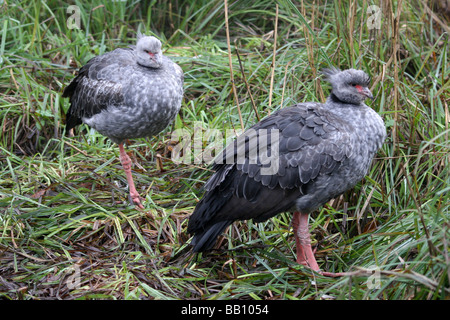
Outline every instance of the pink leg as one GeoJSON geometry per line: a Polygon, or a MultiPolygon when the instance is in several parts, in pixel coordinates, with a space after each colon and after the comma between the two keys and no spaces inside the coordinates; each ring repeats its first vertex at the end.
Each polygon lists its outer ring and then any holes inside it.
{"type": "Polygon", "coordinates": [[[304,265],[317,272],[325,276],[336,277],[345,275],[345,273],[336,273],[322,272],[319,267],[315,258],[314,253],[311,247],[311,240],[309,230],[309,226],[308,222],[309,214],[297,212],[294,212],[293,219],[293,225],[296,243],[297,259],[297,263],[304,265]]]}
{"type": "Polygon", "coordinates": [[[313,252],[311,246],[311,242],[309,230],[309,226],[308,222],[309,214],[295,212],[293,218],[293,224],[296,243],[297,257],[297,263],[307,266],[313,270],[319,272],[320,269],[317,263],[313,252]]]}
{"type": "Polygon", "coordinates": [[[120,156],[120,160],[126,174],[127,180],[128,181],[130,197],[131,197],[135,205],[144,210],[144,206],[142,205],[140,196],[135,187],[131,171],[131,160],[125,151],[123,146],[123,142],[119,144],[120,156]]]}

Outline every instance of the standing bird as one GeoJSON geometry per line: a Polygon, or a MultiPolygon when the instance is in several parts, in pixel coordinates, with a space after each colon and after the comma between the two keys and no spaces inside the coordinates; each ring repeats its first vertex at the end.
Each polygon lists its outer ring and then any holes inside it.
{"type": "Polygon", "coordinates": [[[70,107],[66,116],[66,127],[67,131],[82,123],[87,124],[119,145],[121,163],[125,171],[129,187],[130,197],[136,206],[143,208],[140,197],[135,187],[131,171],[131,161],[124,149],[123,143],[126,139],[147,137],[159,133],[170,124],[180,110],[183,94],[183,85],[184,77],[182,69],[176,64],[162,54],[160,41],[156,37],[138,34],[137,45],[126,48],[119,48],[91,59],[80,69],[78,74],[70,84],[64,90],[63,97],[70,97],[70,107]]]}
{"type": "MultiPolygon", "coordinates": [[[[382,118],[373,110],[364,104],[364,99],[373,97],[368,87],[370,79],[366,73],[360,70],[350,69],[341,71],[335,67],[321,71],[332,85],[332,92],[324,104],[312,102],[302,103],[279,110],[261,121],[246,131],[223,151],[215,161],[213,168],[215,172],[205,184],[206,192],[190,217],[187,231],[195,236],[191,243],[195,252],[208,250],[213,246],[218,235],[235,221],[252,219],[256,222],[262,222],[282,212],[293,211],[293,225],[296,243],[297,262],[310,268],[315,271],[320,272],[312,249],[308,223],[309,213],[352,187],[366,175],[373,157],[382,144],[386,136],[386,130],[382,118]],[[272,157],[271,163],[261,157],[266,153],[266,158],[272,157]],[[260,151],[257,159],[255,150],[260,151]],[[273,170],[273,159],[276,165],[273,170]]],[[[334,274],[322,272],[325,276],[334,274]]]]}

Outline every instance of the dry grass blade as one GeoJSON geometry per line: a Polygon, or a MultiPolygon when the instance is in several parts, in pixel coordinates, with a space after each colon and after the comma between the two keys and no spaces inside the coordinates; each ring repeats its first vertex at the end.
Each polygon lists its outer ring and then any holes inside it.
{"type": "Polygon", "coordinates": [[[271,74],[270,80],[269,99],[269,110],[271,109],[272,105],[273,86],[274,82],[274,77],[276,61],[277,45],[278,25],[278,14],[279,16],[278,9],[278,4],[276,4],[275,24],[274,29],[273,53],[272,57],[271,74]]]}
{"type": "Polygon", "coordinates": [[[232,60],[231,46],[229,30],[228,9],[228,4],[227,0],[224,0],[225,23],[226,33],[227,46],[228,52],[228,60],[230,72],[230,79],[231,81],[233,94],[239,115],[240,124],[242,130],[245,130],[244,121],[243,123],[242,115],[239,102],[239,98],[237,93],[236,86],[234,79],[233,67],[232,60]]]}
{"type": "Polygon", "coordinates": [[[239,64],[241,72],[242,77],[246,86],[247,92],[249,94],[251,101],[253,109],[258,120],[259,122],[261,119],[255,102],[249,85],[246,78],[245,71],[242,64],[238,49],[236,47],[236,54],[239,64]]]}

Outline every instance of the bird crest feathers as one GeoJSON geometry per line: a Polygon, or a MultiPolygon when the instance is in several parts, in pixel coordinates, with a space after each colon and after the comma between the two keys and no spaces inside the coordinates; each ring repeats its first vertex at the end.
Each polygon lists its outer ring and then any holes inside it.
{"type": "Polygon", "coordinates": [[[341,70],[335,67],[329,67],[331,68],[326,68],[322,70],[321,71],[322,74],[327,77],[327,80],[331,80],[329,79],[342,71],[341,70]]]}
{"type": "Polygon", "coordinates": [[[321,71],[321,73],[325,76],[325,80],[332,84],[333,84],[335,77],[342,71],[338,68],[334,67],[329,67],[331,68],[326,68],[321,71]]]}
{"type": "Polygon", "coordinates": [[[146,35],[142,33],[139,31],[137,33],[137,41],[138,41],[142,38],[146,36],[146,35]]]}
{"type": "Polygon", "coordinates": [[[342,71],[338,68],[332,66],[332,67],[321,70],[321,74],[325,76],[327,81],[333,85],[334,83],[339,81],[344,82],[352,82],[360,84],[366,86],[368,86],[370,82],[370,78],[365,72],[361,70],[351,69],[344,70],[342,71]]]}

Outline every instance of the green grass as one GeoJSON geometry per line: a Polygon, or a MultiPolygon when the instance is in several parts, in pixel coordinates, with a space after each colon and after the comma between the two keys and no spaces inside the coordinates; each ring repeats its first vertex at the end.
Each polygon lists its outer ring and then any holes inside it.
{"type": "Polygon", "coordinates": [[[381,7],[382,21],[380,30],[367,28],[367,1],[328,1],[315,6],[305,1],[237,1],[228,3],[231,52],[238,107],[234,96],[230,73],[223,1],[83,1],[1,1],[0,81],[0,298],[9,299],[342,299],[448,299],[450,295],[449,244],[450,239],[449,116],[449,49],[447,19],[436,10],[432,15],[423,1],[403,1],[381,7]],[[388,137],[366,178],[357,186],[312,215],[311,228],[319,265],[325,270],[333,272],[352,271],[352,276],[339,278],[322,277],[295,263],[294,241],[288,212],[261,223],[239,222],[227,231],[216,250],[198,255],[190,253],[186,230],[188,218],[202,194],[202,186],[211,173],[205,163],[175,163],[171,161],[171,132],[181,128],[193,136],[195,127],[205,133],[241,130],[240,110],[245,129],[279,108],[306,101],[323,101],[331,88],[320,80],[318,70],[329,65],[362,68],[372,76],[372,91],[376,99],[369,104],[385,119],[388,137]],[[181,111],[173,125],[156,137],[134,141],[128,148],[134,163],[134,175],[138,190],[145,199],[145,210],[139,211],[129,205],[125,178],[118,157],[118,148],[112,142],[82,125],[71,138],[64,131],[64,117],[70,103],[60,95],[80,66],[93,56],[134,43],[137,30],[156,35],[163,41],[165,54],[173,58],[185,71],[185,95],[181,111]],[[68,29],[66,22],[70,15],[66,8],[72,4],[80,8],[81,29],[68,29]],[[158,157],[162,159],[163,171],[155,164],[158,157]],[[274,38],[275,19],[278,24],[276,42],[274,38]]]}

